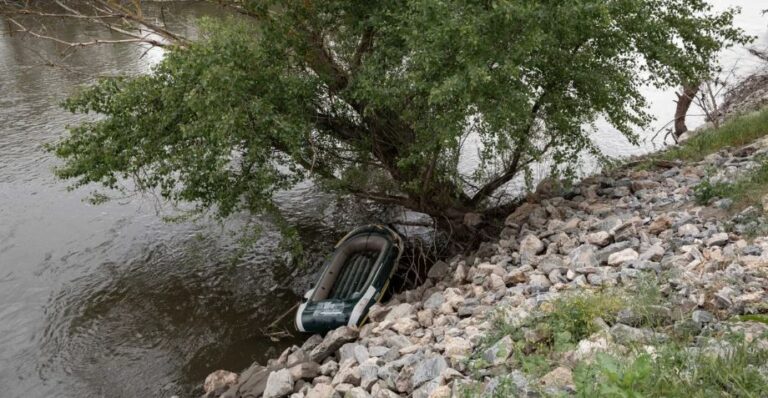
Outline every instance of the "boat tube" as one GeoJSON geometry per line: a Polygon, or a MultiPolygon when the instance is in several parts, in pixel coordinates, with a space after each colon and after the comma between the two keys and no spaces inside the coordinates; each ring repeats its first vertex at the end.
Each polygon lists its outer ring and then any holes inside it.
{"type": "Polygon", "coordinates": [[[333,253],[326,262],[322,273],[318,281],[305,295],[297,311],[295,322],[298,330],[304,332],[322,333],[344,325],[351,326],[360,326],[366,321],[369,308],[383,297],[397,266],[404,247],[402,237],[395,231],[382,225],[367,225],[353,230],[338,242],[333,253]]]}

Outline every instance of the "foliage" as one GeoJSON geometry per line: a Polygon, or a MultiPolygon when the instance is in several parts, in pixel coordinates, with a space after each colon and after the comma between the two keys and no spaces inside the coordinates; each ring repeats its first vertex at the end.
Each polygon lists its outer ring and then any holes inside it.
{"type": "Polygon", "coordinates": [[[703,179],[694,189],[695,198],[697,203],[702,204],[707,204],[712,198],[728,198],[734,201],[733,210],[740,210],[750,206],[755,206],[762,207],[762,199],[768,192],[768,160],[762,158],[757,160],[761,163],[755,168],[746,172],[736,180],[728,182],[711,182],[709,177],[703,179]]]}
{"type": "Polygon", "coordinates": [[[459,224],[468,211],[492,212],[498,190],[547,155],[561,174],[572,173],[582,152],[598,152],[589,137],[592,122],[602,117],[635,143],[634,127],[645,127],[650,120],[640,85],[673,86],[709,72],[719,49],[751,39],[732,26],[735,9],[716,13],[705,0],[582,0],[573,2],[520,0],[500,2],[435,1],[346,2],[268,1],[226,1],[240,9],[244,17],[203,21],[201,40],[172,48],[150,76],[106,78],[67,100],[64,107],[74,112],[99,114],[103,117],[71,127],[69,136],[53,148],[65,162],[56,173],[81,185],[96,183],[116,189],[127,179],[139,190],[157,190],[165,199],[195,203],[199,211],[214,207],[222,217],[237,211],[277,212],[273,194],[309,177],[325,189],[385,203],[399,205],[459,224]],[[458,170],[463,146],[469,138],[479,140],[479,165],[468,173],[458,170]]]}
{"type": "Polygon", "coordinates": [[[696,204],[704,205],[708,204],[712,199],[721,198],[728,195],[729,188],[729,184],[720,182],[713,183],[709,177],[704,177],[701,182],[694,187],[694,196],[696,204]]]}
{"type": "Polygon", "coordinates": [[[731,343],[721,350],[692,349],[672,344],[659,347],[654,354],[641,353],[633,359],[619,358],[601,353],[593,364],[582,364],[576,368],[574,373],[577,395],[581,397],[693,397],[760,397],[768,395],[768,381],[762,368],[768,359],[768,351],[743,342],[743,338],[739,341],[731,343]]]}
{"type": "Polygon", "coordinates": [[[541,377],[559,363],[562,353],[573,350],[580,341],[602,330],[599,318],[609,325],[614,324],[620,311],[629,310],[636,318],[636,325],[642,327],[658,327],[668,325],[669,319],[661,319],[658,309],[664,300],[659,289],[660,280],[668,279],[668,275],[649,275],[641,275],[632,285],[626,285],[624,289],[612,288],[596,291],[584,291],[565,294],[550,302],[542,303],[535,313],[521,321],[513,322],[508,319],[502,307],[492,319],[492,326],[476,353],[468,365],[471,369],[487,367],[481,355],[488,348],[505,336],[510,336],[513,341],[512,363],[513,367],[535,377],[541,377]],[[537,337],[537,341],[526,340],[526,333],[537,337]]]}
{"type": "Polygon", "coordinates": [[[651,157],[667,160],[699,161],[712,154],[729,147],[740,147],[768,135],[768,108],[760,111],[734,117],[718,128],[712,128],[695,135],[680,145],[662,153],[661,155],[651,157]]]}

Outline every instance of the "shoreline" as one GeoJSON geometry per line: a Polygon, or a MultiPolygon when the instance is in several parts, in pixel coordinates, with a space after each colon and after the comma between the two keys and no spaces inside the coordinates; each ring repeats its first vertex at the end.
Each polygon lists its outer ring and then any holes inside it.
{"type": "MultiPolygon", "coordinates": [[[[370,321],[360,328],[341,327],[324,336],[310,336],[302,346],[291,347],[265,365],[254,364],[239,374],[216,370],[205,380],[205,397],[319,398],[324,397],[400,397],[435,398],[469,396],[562,396],[593,387],[583,381],[586,369],[598,369],[593,383],[599,380],[601,358],[623,359],[628,367],[646,356],[673,349],[671,342],[695,353],[717,348],[726,354],[736,335],[760,352],[768,349],[768,325],[762,317],[768,310],[768,229],[754,236],[754,222],[764,220],[763,210],[752,205],[736,213],[733,199],[712,197],[702,204],[702,185],[737,180],[761,168],[761,158],[768,157],[768,136],[740,147],[722,148],[695,161],[665,162],[659,169],[654,166],[615,168],[581,180],[564,196],[550,195],[522,205],[506,218],[499,240],[485,243],[477,252],[435,264],[425,285],[399,294],[370,310],[370,321]]],[[[768,380],[768,366],[756,370],[768,380]]],[[[660,153],[651,153],[642,159],[652,159],[660,153]]]]}

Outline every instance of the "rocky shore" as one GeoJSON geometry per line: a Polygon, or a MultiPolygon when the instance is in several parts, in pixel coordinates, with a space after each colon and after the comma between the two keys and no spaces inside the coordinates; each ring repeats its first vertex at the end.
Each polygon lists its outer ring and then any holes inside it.
{"type": "MultiPolygon", "coordinates": [[[[645,357],[659,361],[671,347],[690,358],[706,355],[725,361],[743,343],[753,352],[768,349],[767,324],[758,314],[768,312],[768,236],[759,236],[764,210],[757,205],[734,213],[732,200],[715,198],[702,205],[697,199],[697,188],[702,182],[729,181],[761,165],[759,159],[768,154],[768,140],[763,139],[741,148],[729,148],[692,164],[668,162],[648,170],[629,168],[610,171],[585,179],[561,196],[550,195],[521,206],[508,216],[498,241],[484,243],[476,253],[435,264],[425,284],[372,309],[369,322],[359,329],[342,327],[324,336],[310,336],[303,345],[290,348],[264,366],[256,364],[239,374],[218,370],[205,380],[206,397],[246,398],[407,397],[423,398],[499,396],[568,396],[604,384],[606,357],[628,364],[645,357]]],[[[765,362],[745,369],[765,378],[768,370],[765,362]]]]}

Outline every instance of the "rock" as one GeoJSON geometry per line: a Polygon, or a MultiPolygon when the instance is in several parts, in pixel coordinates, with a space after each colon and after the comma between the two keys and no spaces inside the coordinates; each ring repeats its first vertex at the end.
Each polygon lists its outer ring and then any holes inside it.
{"type": "Polygon", "coordinates": [[[715,319],[714,315],[707,311],[703,310],[695,310],[692,314],[692,320],[697,323],[701,324],[713,322],[715,319]]]}
{"type": "Polygon", "coordinates": [[[490,288],[493,290],[499,290],[505,288],[506,286],[504,279],[500,276],[496,274],[491,274],[488,280],[490,288]]]}
{"type": "Polygon", "coordinates": [[[650,180],[637,180],[632,182],[630,186],[633,192],[637,192],[643,190],[654,189],[660,187],[660,183],[650,180]]]}
{"type": "Polygon", "coordinates": [[[530,274],[528,285],[531,293],[538,293],[548,291],[552,284],[547,276],[539,274],[530,274]]]}
{"type": "Polygon", "coordinates": [[[297,349],[297,350],[288,355],[286,362],[285,367],[289,368],[297,364],[309,361],[309,356],[305,351],[301,349],[297,349]]]}
{"type": "Polygon", "coordinates": [[[725,246],[725,244],[729,242],[729,237],[727,233],[723,232],[719,233],[717,233],[711,236],[706,242],[707,246],[725,246]]]}
{"type": "Polygon", "coordinates": [[[540,271],[545,274],[550,274],[553,270],[557,270],[565,268],[564,260],[559,255],[549,255],[543,256],[536,267],[540,271]]]}
{"type": "Polygon", "coordinates": [[[587,339],[581,340],[577,345],[576,349],[573,352],[573,358],[575,362],[585,361],[591,363],[598,353],[610,353],[612,350],[611,344],[609,343],[608,339],[599,335],[594,335],[587,339]]]}
{"type": "Polygon", "coordinates": [[[514,343],[511,336],[507,335],[495,343],[483,352],[482,357],[490,366],[497,366],[503,364],[509,357],[512,353],[513,345],[514,343]]]}
{"type": "MultiPolygon", "coordinates": [[[[616,216],[608,216],[599,221],[594,227],[596,229],[600,231],[608,232],[609,234],[614,232],[617,229],[623,224],[622,220],[616,216]]],[[[610,209],[613,206],[608,205],[610,209]]]]}
{"type": "Polygon", "coordinates": [[[665,252],[664,248],[658,244],[651,246],[642,253],[639,257],[640,260],[658,261],[664,256],[665,252]]]}
{"type": "MultiPolygon", "coordinates": [[[[434,313],[432,310],[426,309],[427,310],[422,310],[417,313],[417,319],[419,323],[422,327],[428,328],[428,327],[432,326],[433,322],[434,313]]],[[[375,355],[378,356],[382,356],[380,355],[375,355]]]]}
{"type": "Polygon", "coordinates": [[[641,329],[622,324],[616,324],[610,328],[610,334],[617,343],[625,345],[638,344],[651,344],[666,341],[666,335],[660,333],[656,333],[649,329],[641,329]]]}
{"type": "Polygon", "coordinates": [[[729,198],[725,198],[715,201],[713,204],[714,207],[722,209],[729,209],[733,204],[733,200],[729,198]]]}
{"type": "Polygon", "coordinates": [[[307,392],[306,398],[341,398],[340,394],[336,392],[332,386],[328,384],[317,384],[307,392]]]}
{"type": "Polygon", "coordinates": [[[410,379],[412,388],[418,388],[423,384],[436,378],[448,367],[447,363],[442,356],[437,355],[423,360],[416,365],[413,370],[413,374],[410,379]]]}
{"type": "Polygon", "coordinates": [[[319,370],[320,366],[315,362],[303,362],[305,363],[298,364],[290,368],[289,371],[293,380],[299,380],[303,379],[310,380],[316,377],[320,372],[319,370]]]}
{"type": "Polygon", "coordinates": [[[611,236],[609,232],[603,231],[599,231],[587,235],[586,238],[587,243],[601,247],[608,245],[611,241],[611,236]]]}
{"type": "Polygon", "coordinates": [[[519,251],[521,255],[533,256],[543,252],[544,248],[545,248],[543,242],[536,236],[532,234],[528,234],[521,240],[520,245],[519,251]]]}
{"type": "Polygon", "coordinates": [[[624,250],[631,247],[632,245],[630,241],[619,241],[603,248],[599,250],[596,254],[597,261],[602,264],[602,263],[606,263],[610,255],[624,250]]]}
{"type": "Polygon", "coordinates": [[[402,318],[410,316],[413,312],[413,306],[408,303],[402,303],[392,308],[385,318],[384,317],[384,322],[389,321],[395,321],[402,318]]]}
{"type": "Polygon", "coordinates": [[[471,213],[467,213],[464,215],[463,224],[471,228],[475,228],[482,224],[483,220],[482,215],[478,213],[474,213],[470,212],[471,213]]]}
{"type": "Polygon", "coordinates": [[[361,380],[361,374],[359,368],[354,361],[348,360],[342,364],[339,370],[333,378],[331,384],[335,386],[346,383],[347,384],[355,385],[359,385],[361,380]]]}
{"type": "Polygon", "coordinates": [[[573,386],[573,376],[571,371],[567,368],[561,366],[556,368],[542,377],[539,382],[544,386],[549,387],[564,388],[573,386]]]}
{"type": "Polygon", "coordinates": [[[608,266],[615,266],[620,265],[626,262],[638,259],[639,255],[634,249],[628,248],[621,251],[611,254],[608,258],[608,266]]]}
{"type": "Polygon", "coordinates": [[[506,226],[515,226],[522,223],[528,219],[533,212],[540,208],[540,205],[532,203],[526,202],[521,205],[515,209],[515,211],[506,218],[505,223],[506,226]]]}
{"type": "Polygon", "coordinates": [[[439,280],[444,278],[448,274],[450,270],[450,266],[445,262],[440,260],[435,262],[429,270],[427,276],[430,278],[439,280]]]}
{"type": "Polygon", "coordinates": [[[527,282],[527,278],[526,273],[518,269],[515,269],[506,274],[503,279],[506,285],[510,286],[518,284],[527,282]]]}
{"type": "Polygon", "coordinates": [[[373,364],[367,363],[359,366],[360,376],[361,377],[360,386],[361,387],[366,390],[370,390],[373,385],[378,381],[378,375],[379,367],[373,364]]]}
{"type": "Polygon", "coordinates": [[[403,318],[396,320],[394,324],[392,324],[391,328],[400,334],[405,335],[409,335],[419,328],[420,324],[415,320],[410,317],[406,317],[408,318],[403,318]]]}
{"type": "Polygon", "coordinates": [[[366,391],[360,387],[353,387],[353,388],[346,392],[344,396],[344,398],[369,398],[372,396],[366,391]]]}
{"type": "Polygon", "coordinates": [[[652,221],[648,229],[649,233],[656,235],[670,228],[672,224],[672,220],[666,216],[658,217],[652,221]]]}
{"type": "Polygon", "coordinates": [[[495,274],[499,276],[505,276],[506,270],[502,267],[500,265],[488,263],[481,263],[476,267],[477,271],[486,276],[490,275],[495,274]]]}
{"type": "Polygon", "coordinates": [[[466,280],[467,276],[467,270],[463,262],[460,262],[457,266],[455,271],[454,274],[453,281],[456,283],[462,283],[466,280]]]}
{"type": "Polygon", "coordinates": [[[262,366],[255,364],[250,367],[241,373],[238,379],[238,383],[229,389],[242,398],[255,398],[261,396],[265,390],[268,378],[270,374],[270,370],[262,366]]]}
{"type": "Polygon", "coordinates": [[[278,398],[287,396],[293,392],[293,387],[294,381],[289,370],[287,369],[282,369],[280,370],[271,372],[267,380],[266,387],[263,394],[263,398],[278,398]]]}
{"type": "Polygon", "coordinates": [[[435,310],[439,308],[446,301],[443,292],[434,292],[423,304],[424,309],[430,309],[435,310]]]}
{"type": "Polygon", "coordinates": [[[402,397],[398,394],[386,388],[380,388],[374,393],[373,394],[373,398],[400,398],[402,397]]]}
{"type": "Polygon", "coordinates": [[[319,334],[315,334],[310,337],[302,344],[301,349],[301,350],[305,352],[310,352],[316,347],[323,341],[323,337],[319,334]]]}
{"type": "Polygon", "coordinates": [[[688,223],[690,224],[685,224],[679,227],[677,231],[678,235],[683,237],[687,237],[689,236],[693,237],[697,236],[701,233],[699,229],[695,224],[692,224],[688,223]]]}
{"type": "Polygon", "coordinates": [[[434,391],[440,386],[438,380],[432,380],[426,383],[425,383],[413,391],[411,398],[429,398],[434,391]]]}
{"type": "Polygon", "coordinates": [[[589,245],[582,245],[573,250],[570,256],[571,266],[575,269],[590,267],[598,267],[599,263],[596,257],[595,252],[593,246],[589,245]]]}
{"type": "Polygon", "coordinates": [[[470,342],[463,338],[457,337],[447,336],[444,341],[445,347],[445,355],[449,357],[463,357],[467,356],[471,354],[472,346],[470,342]]]}
{"type": "Polygon", "coordinates": [[[343,326],[328,333],[321,343],[312,350],[310,354],[310,360],[320,363],[326,358],[336,352],[344,344],[354,341],[358,336],[358,330],[347,326],[343,326]]]}
{"type": "Polygon", "coordinates": [[[330,360],[332,361],[328,361],[319,367],[318,370],[321,375],[330,376],[338,372],[339,366],[339,364],[335,361],[330,360]]]}
{"type": "Polygon", "coordinates": [[[203,385],[203,390],[207,393],[211,392],[215,390],[220,389],[227,386],[235,384],[238,382],[238,375],[232,372],[224,370],[216,370],[210,374],[206,377],[203,385]]]}
{"type": "Polygon", "coordinates": [[[428,398],[451,398],[452,394],[452,392],[451,387],[447,386],[448,385],[444,385],[438,387],[432,391],[428,398]]]}

